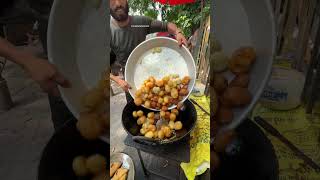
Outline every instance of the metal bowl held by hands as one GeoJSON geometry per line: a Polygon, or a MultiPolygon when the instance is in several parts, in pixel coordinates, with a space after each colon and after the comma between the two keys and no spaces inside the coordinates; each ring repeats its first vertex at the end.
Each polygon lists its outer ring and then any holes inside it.
{"type": "MultiPolygon", "coordinates": [[[[107,45],[107,36],[106,9],[106,1],[102,1],[102,6],[98,9],[92,5],[90,1],[66,0],[55,0],[52,7],[49,21],[48,32],[48,55],[49,61],[55,65],[59,71],[71,82],[72,86],[71,88],[59,88],[62,97],[68,108],[78,120],[81,110],[81,100],[88,90],[96,86],[101,78],[103,72],[109,65],[109,57],[107,45]]],[[[109,142],[109,135],[106,134],[105,140],[109,142]]]]}
{"type": "MultiPolygon", "coordinates": [[[[249,90],[252,95],[252,99],[250,104],[242,108],[234,108],[234,119],[228,127],[233,129],[237,126],[244,120],[251,109],[252,109],[262,93],[265,86],[268,81],[271,72],[275,47],[275,33],[272,9],[269,0],[254,1],[250,0],[215,0],[213,3],[214,8],[213,15],[214,20],[213,21],[214,25],[212,30],[215,38],[221,43],[223,51],[230,56],[232,52],[242,46],[250,46],[254,48],[257,54],[257,58],[249,73],[250,77],[249,90]]],[[[229,81],[233,78],[233,75],[226,73],[229,81]]]]}
{"type": "MultiPolygon", "coordinates": [[[[136,90],[140,88],[144,81],[151,76],[155,77],[156,79],[160,79],[167,75],[174,74],[178,74],[182,78],[185,76],[190,76],[191,80],[188,87],[189,92],[187,96],[184,97],[183,102],[187,99],[191,92],[193,88],[195,83],[196,73],[196,69],[194,60],[190,52],[185,46],[179,47],[177,41],[173,39],[165,37],[157,37],[145,41],[138,45],[132,52],[129,57],[125,67],[125,80],[133,87],[129,91],[132,97],[135,97],[136,90]],[[155,53],[155,49],[160,50],[155,53]]],[[[172,109],[176,107],[175,105],[172,106],[167,109],[172,109]]],[[[156,111],[160,111],[156,109],[147,108],[156,111]]]]}
{"type": "Polygon", "coordinates": [[[132,112],[135,111],[141,110],[146,114],[153,111],[147,109],[140,106],[139,107],[135,105],[132,101],[128,103],[125,107],[123,111],[122,118],[122,124],[127,133],[132,137],[134,141],[141,144],[150,145],[158,145],[169,144],[177,142],[182,140],[186,137],[188,136],[195,126],[197,118],[197,113],[195,108],[193,104],[188,100],[184,102],[185,109],[184,111],[180,111],[178,116],[177,117],[176,121],[181,121],[183,125],[183,126],[182,130],[176,131],[176,136],[173,138],[168,139],[164,140],[159,140],[147,138],[143,136],[140,132],[141,126],[137,125],[137,120],[132,116],[132,112]]]}

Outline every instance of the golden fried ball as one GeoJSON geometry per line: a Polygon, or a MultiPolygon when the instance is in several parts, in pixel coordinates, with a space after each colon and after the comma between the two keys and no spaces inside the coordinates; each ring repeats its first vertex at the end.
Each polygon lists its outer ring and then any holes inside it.
{"type": "Polygon", "coordinates": [[[174,123],[174,128],[175,130],[179,130],[182,129],[182,125],[181,121],[178,121],[174,123]]]}
{"type": "Polygon", "coordinates": [[[145,93],[149,93],[150,91],[150,89],[147,85],[145,88],[144,86],[144,91],[145,93]]]}
{"type": "Polygon", "coordinates": [[[143,102],[141,98],[136,98],[135,97],[134,102],[136,106],[140,106],[143,102]]]}
{"type": "Polygon", "coordinates": [[[145,117],[144,115],[139,118],[140,119],[142,123],[140,124],[142,124],[146,122],[146,115],[145,117]]]}
{"type": "Polygon", "coordinates": [[[165,111],[160,111],[160,115],[161,117],[165,117],[165,111]]]}
{"type": "Polygon", "coordinates": [[[154,87],[154,83],[153,82],[149,82],[146,84],[146,88],[147,87],[151,89],[154,87]]]}
{"type": "Polygon", "coordinates": [[[157,103],[153,101],[151,103],[151,108],[155,108],[153,109],[157,108],[157,103]]]}
{"type": "Polygon", "coordinates": [[[162,106],[161,110],[163,111],[167,111],[168,109],[168,107],[166,106],[162,106]]]}
{"type": "Polygon", "coordinates": [[[181,84],[182,82],[182,80],[180,79],[176,79],[175,82],[177,86],[181,84]]]}
{"type": "Polygon", "coordinates": [[[153,87],[152,92],[155,94],[159,94],[161,90],[160,87],[153,87]]]}
{"type": "Polygon", "coordinates": [[[142,98],[143,101],[147,100],[148,96],[148,94],[144,94],[142,98]]]}
{"type": "Polygon", "coordinates": [[[165,92],[170,93],[171,91],[171,89],[169,85],[165,85],[165,92]]]}
{"type": "Polygon", "coordinates": [[[188,85],[191,79],[189,76],[185,76],[182,80],[182,84],[187,85],[188,85]]]}
{"type": "Polygon", "coordinates": [[[179,115],[179,111],[176,109],[172,109],[171,112],[172,113],[176,114],[177,117],[179,115]]]}
{"type": "Polygon", "coordinates": [[[148,99],[147,101],[145,101],[144,105],[145,107],[150,108],[151,107],[151,103],[148,99]]]}
{"type": "Polygon", "coordinates": [[[160,97],[163,97],[165,93],[164,91],[160,91],[159,94],[160,97]]]}
{"type": "Polygon", "coordinates": [[[96,155],[92,155],[87,158],[86,162],[86,166],[91,173],[96,175],[97,174],[98,174],[105,171],[107,167],[106,167],[107,165],[106,158],[103,156],[99,154],[94,154],[96,155]]]}
{"type": "Polygon", "coordinates": [[[165,96],[163,99],[164,104],[165,103],[169,103],[169,98],[170,100],[169,96],[165,96]]]}
{"type": "Polygon", "coordinates": [[[164,101],[164,99],[160,97],[159,99],[158,97],[158,103],[163,103],[164,101]]]}
{"type": "Polygon", "coordinates": [[[81,113],[80,116],[79,121],[78,121],[76,126],[82,136],[86,139],[91,140],[96,139],[102,134],[104,129],[103,128],[102,124],[98,121],[99,117],[96,113],[81,113]]]}
{"type": "Polygon", "coordinates": [[[85,108],[92,109],[96,108],[97,107],[104,102],[104,96],[103,91],[102,91],[97,88],[92,88],[94,89],[89,90],[82,99],[82,104],[85,108]]]}
{"type": "Polygon", "coordinates": [[[143,116],[143,114],[144,114],[142,110],[141,110],[137,111],[138,118],[139,117],[143,116]]]}
{"type": "Polygon", "coordinates": [[[153,119],[148,119],[148,123],[150,124],[154,124],[155,122],[155,120],[153,119]]]}
{"type": "Polygon", "coordinates": [[[152,131],[148,131],[145,135],[145,137],[149,138],[153,138],[154,134],[152,131]]]}
{"type": "Polygon", "coordinates": [[[142,91],[143,90],[139,89],[135,92],[135,96],[138,97],[140,97],[142,95],[142,91]]]}
{"type": "Polygon", "coordinates": [[[169,124],[168,124],[171,130],[172,128],[172,130],[175,129],[174,126],[175,125],[174,121],[169,121],[169,124]]]}
{"type": "Polygon", "coordinates": [[[166,111],[164,117],[166,119],[170,119],[170,112],[166,111]]]}
{"type": "Polygon", "coordinates": [[[75,176],[84,176],[88,175],[89,171],[86,166],[86,158],[83,156],[78,156],[74,158],[73,161],[72,165],[74,173],[77,175],[75,176]]]}
{"type": "Polygon", "coordinates": [[[162,80],[158,80],[157,82],[156,80],[156,84],[158,87],[162,87],[164,85],[164,81],[162,80]]]}
{"type": "Polygon", "coordinates": [[[158,133],[158,138],[160,139],[164,139],[164,132],[161,130],[159,130],[158,133]]]}
{"type": "Polygon", "coordinates": [[[165,85],[170,79],[170,77],[168,76],[163,77],[162,79],[165,85]]]}
{"type": "Polygon", "coordinates": [[[155,83],[156,81],[154,77],[152,76],[150,76],[149,79],[150,82],[155,83]]]}
{"type": "Polygon", "coordinates": [[[156,126],[151,124],[148,126],[148,130],[150,131],[154,131],[152,132],[156,131],[156,126]]]}
{"type": "Polygon", "coordinates": [[[158,138],[158,131],[155,131],[154,134],[153,138],[156,138],[154,139],[158,138]]]}
{"type": "Polygon", "coordinates": [[[175,113],[171,113],[169,119],[170,117],[170,121],[175,121],[176,119],[176,114],[175,113]]]}
{"type": "Polygon", "coordinates": [[[141,128],[140,131],[141,134],[144,135],[146,134],[146,132],[145,128],[141,128]]]}
{"type": "Polygon", "coordinates": [[[174,87],[171,91],[171,97],[176,98],[178,98],[179,97],[178,90],[175,88],[174,87]]]}
{"type": "Polygon", "coordinates": [[[154,118],[154,114],[155,116],[154,112],[149,112],[147,116],[149,118],[154,118]]]}
{"type": "Polygon", "coordinates": [[[133,115],[134,118],[137,118],[138,117],[137,112],[138,111],[133,111],[132,115],[133,115]]]}
{"type": "Polygon", "coordinates": [[[146,117],[144,116],[142,116],[138,118],[137,123],[139,125],[141,125],[145,123],[146,121],[146,117]]]}
{"type": "Polygon", "coordinates": [[[147,97],[149,100],[153,98],[153,94],[150,92],[147,97]]]}
{"type": "Polygon", "coordinates": [[[171,137],[172,132],[170,128],[167,126],[165,127],[164,128],[164,133],[165,137],[169,138],[170,137],[171,137]]]}

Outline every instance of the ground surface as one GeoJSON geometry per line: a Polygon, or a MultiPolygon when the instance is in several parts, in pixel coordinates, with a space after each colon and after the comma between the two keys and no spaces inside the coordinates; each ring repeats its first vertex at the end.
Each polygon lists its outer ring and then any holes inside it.
{"type": "MultiPolygon", "coordinates": [[[[53,126],[51,119],[50,110],[47,95],[41,91],[37,84],[34,83],[20,67],[12,63],[7,63],[3,76],[7,81],[12,98],[14,103],[14,107],[8,111],[4,112],[0,112],[0,177],[4,180],[16,180],[20,179],[29,180],[35,180],[37,176],[37,167],[41,156],[41,152],[53,133],[53,126]]],[[[35,51],[32,47],[30,51],[35,51]]]]}

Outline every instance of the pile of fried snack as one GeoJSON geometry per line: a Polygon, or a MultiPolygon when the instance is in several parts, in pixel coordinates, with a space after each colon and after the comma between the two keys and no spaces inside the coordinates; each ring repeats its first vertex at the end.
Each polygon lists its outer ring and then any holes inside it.
{"type": "Polygon", "coordinates": [[[109,105],[107,100],[109,97],[109,93],[110,83],[107,77],[107,73],[104,73],[102,77],[97,86],[89,90],[84,96],[81,101],[82,103],[82,112],[80,113],[80,117],[77,123],[77,128],[82,136],[86,139],[91,140],[97,139],[100,136],[109,132],[110,122],[108,117],[109,105]]]}
{"type": "Polygon", "coordinates": [[[222,132],[218,131],[224,126],[229,124],[234,120],[233,111],[234,108],[240,108],[248,105],[251,101],[252,97],[248,89],[249,83],[249,72],[256,60],[256,55],[255,50],[251,47],[241,47],[235,50],[229,58],[222,50],[220,43],[214,38],[211,49],[213,53],[213,66],[211,77],[211,93],[213,97],[213,122],[211,120],[212,134],[214,138],[213,149],[214,150],[211,156],[212,161],[214,165],[213,169],[218,167],[219,163],[219,158],[218,154],[224,152],[227,145],[235,138],[236,134],[234,131],[230,130],[222,132]],[[230,74],[226,78],[227,71],[231,72],[233,77],[232,80],[230,74]]]}
{"type": "Polygon", "coordinates": [[[135,93],[135,97],[134,102],[137,107],[143,105],[147,108],[152,108],[160,110],[160,112],[150,112],[146,114],[141,110],[131,112],[133,117],[133,118],[137,119],[137,124],[141,127],[140,134],[146,136],[144,137],[162,140],[170,138],[175,134],[175,131],[181,130],[183,125],[181,121],[177,121],[179,114],[179,110],[182,105],[180,102],[189,93],[188,89],[188,85],[191,79],[188,75],[181,79],[180,80],[179,75],[169,75],[157,80],[152,76],[145,80],[143,84],[135,93]],[[168,106],[169,107],[173,105],[177,105],[175,109],[168,110],[168,106]],[[161,120],[161,123],[156,123],[161,120]]]}
{"type": "MultiPolygon", "coordinates": [[[[109,98],[109,81],[105,72],[102,77],[97,86],[88,91],[85,95],[81,100],[83,108],[79,118],[76,126],[80,133],[82,137],[88,140],[94,140],[106,133],[108,133],[109,127],[108,111],[109,107],[109,103],[107,103],[107,98],[109,98]]],[[[82,156],[75,157],[72,165],[74,173],[79,177],[92,177],[92,180],[104,180],[107,178],[107,174],[106,159],[102,155],[96,154],[88,157],[82,156]]]]}
{"type": "Polygon", "coordinates": [[[112,164],[111,162],[110,169],[110,176],[111,180],[126,180],[128,175],[129,170],[123,167],[122,166],[121,168],[122,164],[121,162],[113,162],[112,164]]]}
{"type": "Polygon", "coordinates": [[[152,76],[145,80],[143,84],[135,93],[134,103],[138,106],[142,105],[147,108],[151,108],[164,111],[167,111],[169,106],[176,105],[186,96],[189,94],[188,85],[190,82],[190,77],[186,76],[181,79],[178,75],[169,75],[157,80],[152,76]]]}
{"type": "Polygon", "coordinates": [[[99,154],[95,154],[88,157],[82,156],[78,156],[73,159],[72,167],[74,172],[76,176],[81,177],[92,177],[92,180],[106,180],[107,176],[107,169],[106,164],[107,166],[106,158],[103,156],[99,154]]]}
{"type": "Polygon", "coordinates": [[[136,120],[137,118],[137,123],[140,127],[141,125],[140,134],[143,135],[148,138],[152,138],[161,140],[172,137],[175,131],[181,130],[183,125],[181,121],[176,121],[177,117],[178,117],[179,113],[178,109],[173,109],[170,111],[160,111],[160,113],[150,112],[146,115],[143,114],[145,113],[141,110],[137,111],[133,111],[132,115],[136,120]],[[160,119],[161,117],[165,123],[164,123],[160,126],[157,127],[156,124],[160,119]]]}

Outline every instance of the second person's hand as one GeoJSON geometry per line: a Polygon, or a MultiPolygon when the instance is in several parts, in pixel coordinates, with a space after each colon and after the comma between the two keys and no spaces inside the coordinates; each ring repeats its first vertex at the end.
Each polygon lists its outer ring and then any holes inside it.
{"type": "Polygon", "coordinates": [[[179,31],[176,35],[176,40],[177,40],[180,47],[183,45],[187,46],[187,41],[183,34],[180,32],[179,31]]]}
{"type": "Polygon", "coordinates": [[[131,87],[126,81],[119,78],[118,78],[116,82],[125,92],[128,92],[129,89],[131,89],[131,87]]]}
{"type": "Polygon", "coordinates": [[[67,88],[71,87],[71,85],[69,81],[60,73],[54,65],[50,63],[46,60],[42,59],[32,56],[27,56],[25,60],[26,63],[23,66],[26,71],[30,74],[31,78],[37,82],[40,86],[42,90],[46,92],[55,96],[60,96],[57,86],[59,85],[62,87],[67,88]]]}

